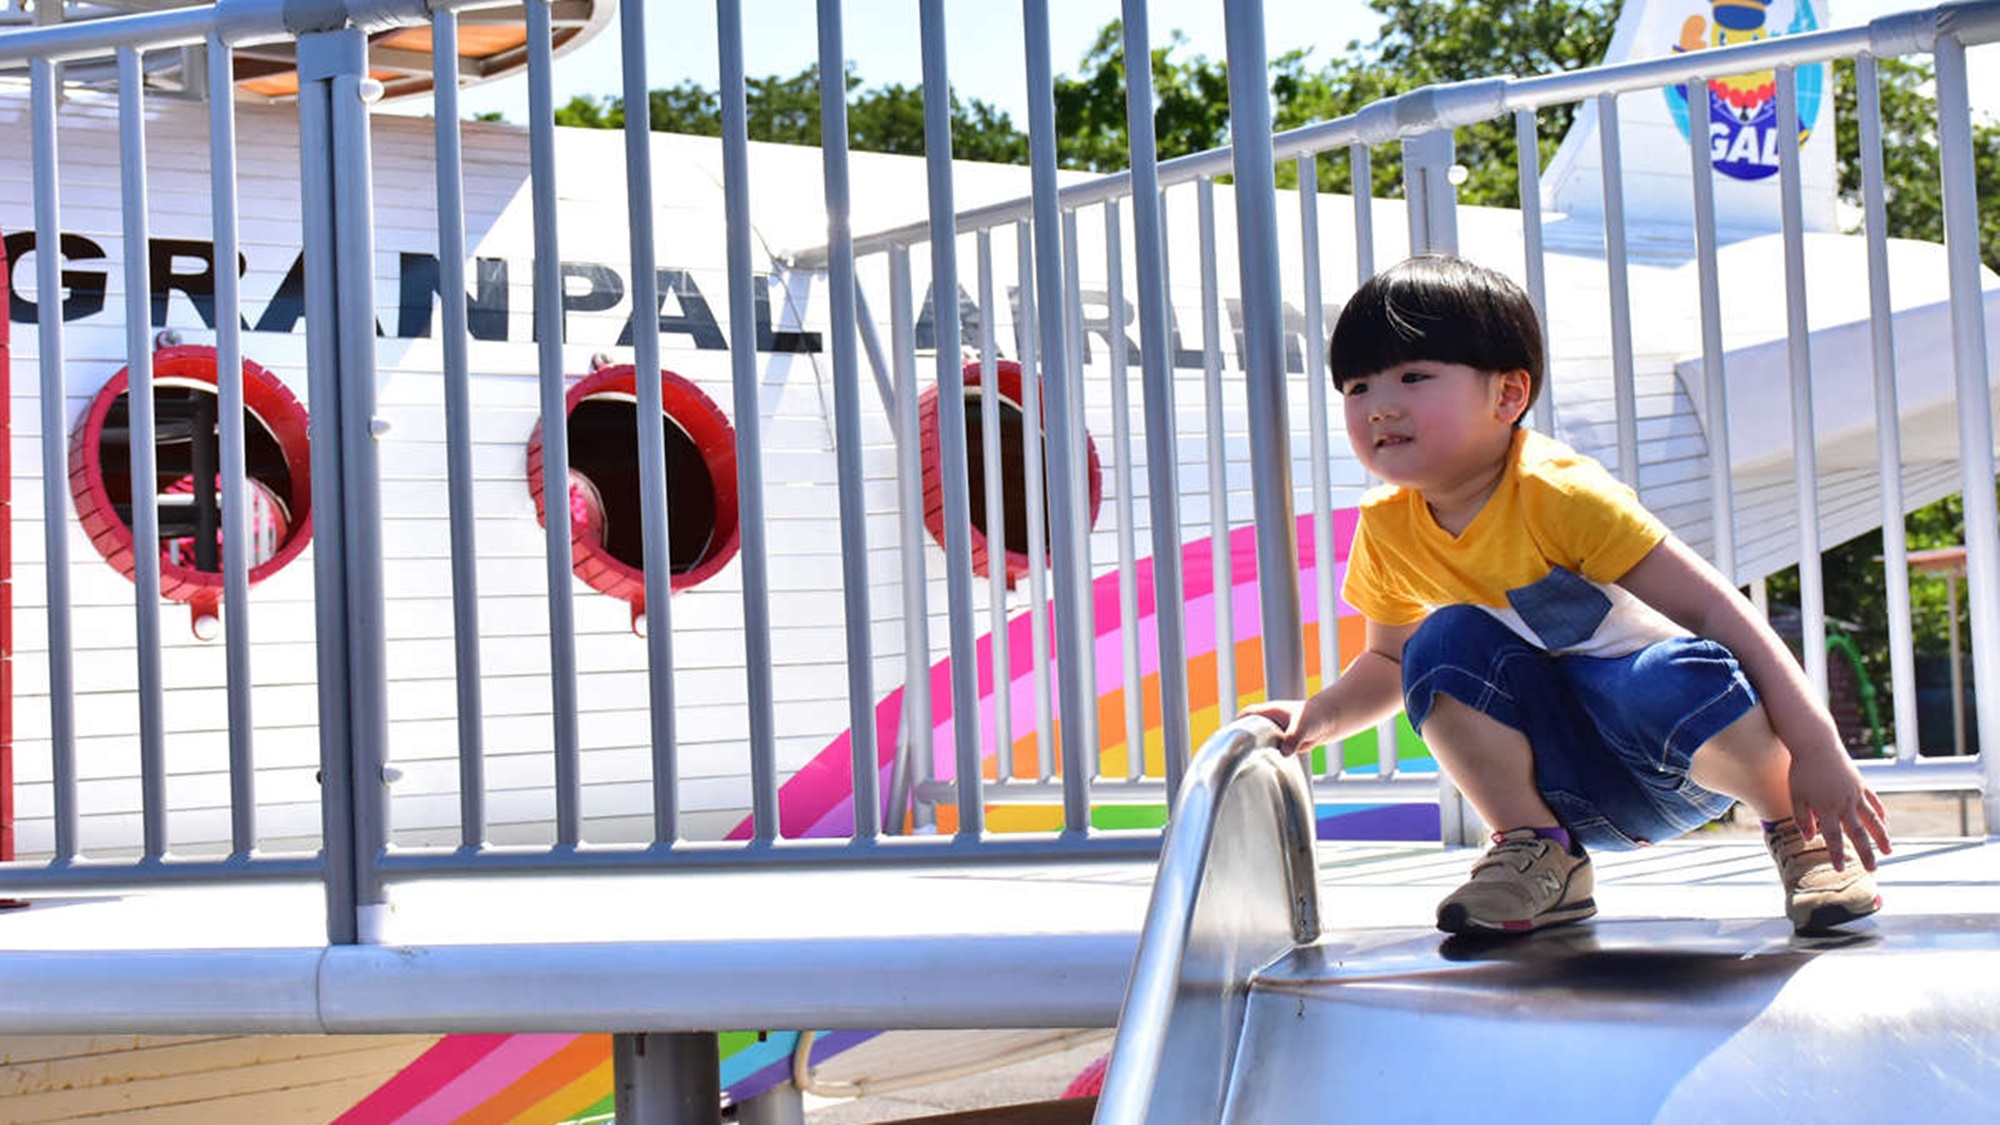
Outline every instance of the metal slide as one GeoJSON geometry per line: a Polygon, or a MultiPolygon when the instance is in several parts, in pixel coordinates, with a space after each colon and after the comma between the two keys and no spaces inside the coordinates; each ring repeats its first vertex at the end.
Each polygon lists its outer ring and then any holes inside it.
{"type": "Polygon", "coordinates": [[[1483,1118],[1700,1123],[1763,1113],[1837,1121],[1926,1120],[1990,1121],[2000,1117],[2000,979],[1991,971],[2000,943],[2000,914],[1885,915],[1848,934],[1795,938],[1781,921],[1605,920],[1510,939],[1472,940],[1413,929],[1322,932],[1310,844],[1299,828],[1303,783],[1297,770],[1271,748],[1276,728],[1258,718],[1227,726],[1199,752],[1171,824],[1096,1120],[1100,1122],[1461,1121],[1473,1106],[1483,1118]]]}

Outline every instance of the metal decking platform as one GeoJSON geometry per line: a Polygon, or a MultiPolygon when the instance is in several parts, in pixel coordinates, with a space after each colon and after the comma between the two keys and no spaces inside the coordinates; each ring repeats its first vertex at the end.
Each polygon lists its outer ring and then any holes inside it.
{"type": "MultiPolygon", "coordinates": [[[[844,1028],[1111,1027],[1119,1011],[1153,880],[1152,863],[1129,862],[739,874],[438,879],[396,888],[380,944],[326,947],[323,895],[317,884],[167,889],[138,893],[38,897],[32,905],[0,916],[0,1032],[403,1032],[703,1030],[719,1026],[844,1028]]],[[[1791,937],[1779,917],[1775,876],[1755,837],[1723,837],[1598,857],[1600,918],[1571,932],[1586,946],[1711,954],[1724,945],[1742,957],[1825,947],[1791,937]]],[[[1327,949],[1398,947],[1413,955],[1435,956],[1444,938],[1428,928],[1435,900],[1464,876],[1474,853],[1422,845],[1322,844],[1318,853],[1327,949]]],[[[1959,948],[2000,949],[2000,841],[1909,840],[1881,865],[1885,914],[1851,928],[1865,957],[1875,937],[1928,933],[1959,948]]]]}

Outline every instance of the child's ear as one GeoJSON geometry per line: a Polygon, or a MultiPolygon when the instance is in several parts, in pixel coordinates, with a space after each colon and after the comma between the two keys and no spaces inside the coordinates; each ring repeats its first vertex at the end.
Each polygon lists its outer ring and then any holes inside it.
{"type": "Polygon", "coordinates": [[[1496,405],[1500,420],[1511,426],[1517,423],[1526,412],[1532,388],[1531,378],[1525,369],[1516,368],[1495,373],[1499,384],[1496,405]]]}

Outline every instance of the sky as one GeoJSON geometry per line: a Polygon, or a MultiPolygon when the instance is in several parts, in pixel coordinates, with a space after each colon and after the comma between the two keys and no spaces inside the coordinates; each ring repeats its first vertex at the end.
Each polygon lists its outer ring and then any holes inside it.
{"type": "MultiPolygon", "coordinates": [[[[979,98],[1007,112],[1021,129],[1027,125],[1020,6],[1007,0],[952,0],[946,5],[947,59],[952,81],[962,98],[979,98]]],[[[917,0],[846,0],[845,48],[865,86],[921,83],[920,35],[917,0]]],[[[669,87],[689,78],[713,88],[718,82],[714,4],[708,0],[651,0],[648,9],[648,88],[669,87]]],[[[1362,0],[1265,0],[1267,55],[1304,47],[1320,64],[1344,51],[1350,42],[1375,40],[1382,18],[1362,0]]],[[[744,0],[747,75],[795,75],[817,59],[815,0],[744,0]]],[[[615,13],[608,27],[589,42],[557,60],[553,76],[557,105],[576,95],[613,96],[620,90],[621,37],[615,13]]],[[[1223,0],[1150,0],[1151,41],[1162,46],[1176,29],[1189,41],[1176,57],[1226,57],[1223,0]]],[[[1119,0],[1056,0],[1049,4],[1054,67],[1060,73],[1073,73],[1100,28],[1120,14],[1119,0]]],[[[496,110],[515,123],[526,119],[526,77],[516,75],[466,89],[460,98],[467,114],[496,110]]],[[[2000,45],[1978,48],[1971,66],[1974,104],[1992,120],[2000,120],[2000,45]]],[[[1856,24],[1888,12],[1927,5],[1918,0],[1831,0],[1830,27],[1856,24]]],[[[428,98],[396,108],[428,113],[428,98]]]]}

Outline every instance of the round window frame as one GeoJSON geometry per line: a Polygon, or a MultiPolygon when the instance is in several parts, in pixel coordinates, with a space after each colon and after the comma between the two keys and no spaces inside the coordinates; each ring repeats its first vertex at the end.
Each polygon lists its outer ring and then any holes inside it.
{"type": "MultiPolygon", "coordinates": [[[[918,406],[923,478],[924,524],[934,541],[944,547],[944,530],[939,413],[939,388],[935,383],[920,395],[918,406]]],[[[1094,532],[1102,507],[1102,468],[1096,445],[1086,426],[1084,437],[1087,458],[1088,530],[1094,532]]],[[[1018,361],[1003,359],[995,361],[995,383],[1002,399],[1021,412],[1024,372],[1018,361]]],[[[977,526],[970,528],[974,575],[988,576],[992,553],[986,533],[977,526]]],[[[1031,562],[1028,552],[1003,549],[1002,553],[1008,587],[1030,574],[1031,562]]],[[[982,389],[982,361],[971,360],[962,367],[963,384],[966,390],[982,389]]],[[[1043,429],[1045,447],[1049,438],[1043,429]]]]}
{"type": "MultiPolygon", "coordinates": [[[[247,572],[252,586],[276,574],[303,552],[313,535],[310,427],[307,411],[290,389],[263,367],[246,358],[242,367],[244,406],[276,441],[291,478],[290,494],[282,498],[294,519],[279,550],[247,572]]],[[[107,380],[71,433],[69,455],[71,494],[78,518],[92,544],[106,562],[130,580],[135,579],[135,537],[132,528],[119,517],[107,485],[99,450],[107,417],[119,398],[129,393],[130,369],[126,366],[107,380]]],[[[157,350],[152,358],[155,387],[180,385],[207,389],[219,396],[216,349],[205,345],[174,345],[157,350]]],[[[193,605],[220,601],[226,575],[178,565],[160,557],[161,597],[193,605]]]]}
{"type": "MultiPolygon", "coordinates": [[[[700,586],[733,560],[741,547],[735,433],[726,413],[691,381],[667,369],[660,370],[663,418],[680,428],[703,458],[714,494],[716,533],[706,554],[685,572],[669,574],[671,595],[700,586]]],[[[644,568],[628,564],[597,543],[573,517],[571,521],[572,572],[593,590],[629,603],[637,616],[645,607],[644,568]]],[[[636,368],[630,364],[601,366],[572,385],[565,397],[565,424],[580,404],[596,396],[617,396],[634,400],[634,415],[637,419],[636,368]]],[[[542,423],[538,421],[528,442],[527,474],[538,526],[546,528],[546,497],[542,423]]]]}

